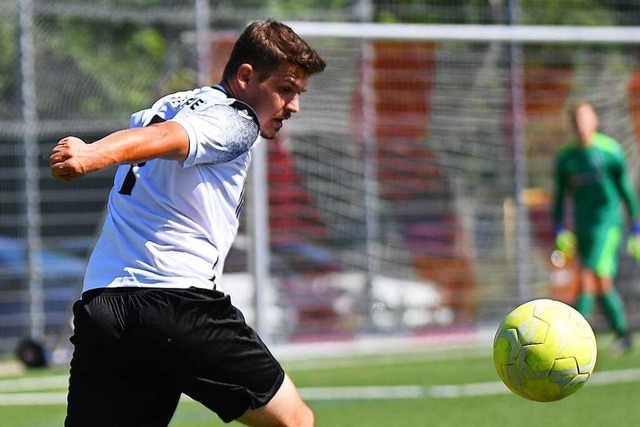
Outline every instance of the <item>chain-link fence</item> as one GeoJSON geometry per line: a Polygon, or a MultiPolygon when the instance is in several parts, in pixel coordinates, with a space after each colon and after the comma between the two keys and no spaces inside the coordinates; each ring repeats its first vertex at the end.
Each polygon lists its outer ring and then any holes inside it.
{"type": "MultiPolygon", "coordinates": [[[[267,164],[270,286],[259,309],[271,340],[291,341],[312,336],[351,336],[366,332],[405,334],[449,326],[472,325],[495,320],[505,306],[517,303],[525,292],[531,296],[570,297],[562,293],[573,279],[569,271],[552,270],[548,264],[550,169],[553,152],[566,138],[562,109],[575,97],[587,97],[601,109],[604,130],[624,143],[635,178],[638,165],[636,151],[638,78],[634,44],[521,44],[521,80],[514,86],[512,45],[504,41],[449,41],[430,39],[396,42],[327,36],[308,37],[330,64],[323,74],[313,77],[302,102],[302,110],[279,139],[268,143],[267,164]],[[513,87],[521,89],[523,120],[514,128],[513,87]],[[528,167],[518,176],[516,164],[524,158],[528,167]],[[522,146],[514,151],[514,138],[521,138],[522,146]],[[526,247],[518,246],[524,230],[526,247]]],[[[100,225],[114,169],[93,174],[69,185],[54,181],[48,173],[48,151],[58,139],[71,134],[91,141],[127,125],[130,114],[169,92],[216,81],[235,36],[252,19],[359,21],[371,19],[444,23],[582,23],[587,8],[600,17],[597,24],[632,24],[638,8],[629,2],[626,14],[604,2],[557,2],[574,21],[557,21],[560,12],[540,15],[540,2],[401,2],[337,1],[335,7],[287,7],[288,2],[127,1],[25,0],[0,2],[0,176],[0,354],[10,354],[22,338],[32,336],[47,343],[49,348],[67,345],[71,303],[79,296],[84,265],[100,225]]],[[[244,217],[239,238],[228,260],[223,285],[251,319],[256,319],[252,273],[252,231],[244,217]]],[[[637,301],[636,266],[625,257],[619,281],[630,305],[637,301]]]]}

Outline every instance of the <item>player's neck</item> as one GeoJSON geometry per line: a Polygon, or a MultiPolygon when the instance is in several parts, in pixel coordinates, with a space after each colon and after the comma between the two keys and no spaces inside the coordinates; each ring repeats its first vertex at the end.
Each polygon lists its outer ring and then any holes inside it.
{"type": "Polygon", "coordinates": [[[219,88],[224,92],[230,97],[233,98],[238,99],[238,98],[234,92],[232,85],[227,82],[223,81],[222,81],[215,86],[219,88]]]}
{"type": "Polygon", "coordinates": [[[227,89],[222,83],[219,83],[212,86],[213,88],[218,90],[224,93],[224,94],[228,94],[228,90],[227,89]]]}
{"type": "Polygon", "coordinates": [[[589,146],[593,140],[595,136],[596,132],[582,132],[577,135],[577,137],[578,145],[585,147],[589,146]]]}

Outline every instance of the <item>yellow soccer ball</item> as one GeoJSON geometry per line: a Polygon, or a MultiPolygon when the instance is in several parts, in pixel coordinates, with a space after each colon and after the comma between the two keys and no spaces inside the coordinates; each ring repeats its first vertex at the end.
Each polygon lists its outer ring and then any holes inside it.
{"type": "Polygon", "coordinates": [[[558,301],[547,299],[537,299],[522,304],[509,313],[499,327],[493,340],[493,358],[495,367],[502,381],[514,393],[527,399],[544,402],[560,400],[574,393],[583,386],[592,374],[596,364],[597,348],[595,336],[589,324],[581,314],[569,305],[558,301]]]}

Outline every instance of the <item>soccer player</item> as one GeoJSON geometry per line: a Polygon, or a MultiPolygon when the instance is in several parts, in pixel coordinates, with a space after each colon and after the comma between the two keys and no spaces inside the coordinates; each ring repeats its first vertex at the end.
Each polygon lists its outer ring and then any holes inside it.
{"type": "Polygon", "coordinates": [[[51,175],[67,182],[112,165],[118,165],[108,201],[108,213],[86,269],[81,299],[74,304],[73,354],[70,366],[66,427],[168,426],[182,392],[212,410],[225,422],[237,421],[250,426],[313,426],[313,414],[300,397],[291,380],[227,296],[215,288],[221,279],[226,256],[236,234],[252,150],[260,136],[272,140],[286,121],[298,110],[310,76],[324,70],[326,64],[319,54],[287,26],[275,20],[251,23],[237,39],[219,84],[172,94],[161,98],[148,109],[132,114],[130,129],[118,131],[90,144],[72,135],[61,140],[53,148],[50,157],[51,175]]]}
{"type": "Polygon", "coordinates": [[[630,350],[632,343],[623,302],[613,283],[618,268],[618,250],[622,241],[624,224],[621,212],[621,201],[625,206],[633,231],[629,247],[637,258],[637,236],[640,231],[640,215],[637,197],[633,190],[627,171],[624,152],[616,141],[598,131],[599,119],[593,106],[586,102],[579,102],[571,109],[571,119],[575,137],[558,151],[555,166],[555,187],[553,213],[557,248],[569,256],[577,249],[580,288],[575,304],[576,309],[586,317],[590,316],[597,300],[610,322],[617,336],[614,346],[621,351],[630,350]],[[565,199],[568,195],[573,205],[573,223],[575,234],[565,227],[565,199]]]}

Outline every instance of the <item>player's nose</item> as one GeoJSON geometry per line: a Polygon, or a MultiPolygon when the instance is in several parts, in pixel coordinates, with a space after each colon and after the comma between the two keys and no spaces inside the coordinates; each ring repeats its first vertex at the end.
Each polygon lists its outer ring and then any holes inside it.
{"type": "Polygon", "coordinates": [[[295,96],[291,98],[289,102],[287,103],[286,108],[289,113],[295,113],[299,112],[300,106],[300,96],[301,95],[297,94],[295,96]]]}

